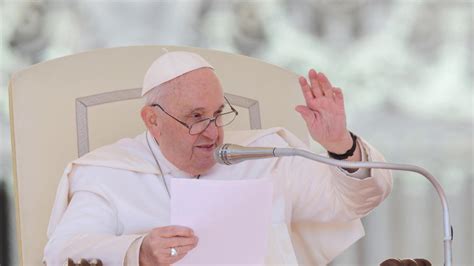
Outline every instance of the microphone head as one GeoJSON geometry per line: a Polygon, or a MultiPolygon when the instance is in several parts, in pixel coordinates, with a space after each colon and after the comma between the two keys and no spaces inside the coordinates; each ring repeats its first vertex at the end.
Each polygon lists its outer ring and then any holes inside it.
{"type": "Polygon", "coordinates": [[[217,163],[228,165],[239,163],[248,160],[268,158],[275,156],[274,152],[275,148],[263,147],[247,147],[234,144],[224,144],[219,146],[218,146],[214,152],[214,158],[217,163]]]}
{"type": "Polygon", "coordinates": [[[215,149],[214,154],[214,158],[217,163],[222,164],[229,165],[232,163],[228,160],[227,155],[227,154],[229,147],[233,144],[227,144],[229,143],[220,145],[215,149]]]}

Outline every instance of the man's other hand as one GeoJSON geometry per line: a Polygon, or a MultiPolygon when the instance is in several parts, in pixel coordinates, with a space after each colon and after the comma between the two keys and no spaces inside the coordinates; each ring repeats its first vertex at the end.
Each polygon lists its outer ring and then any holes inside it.
{"type": "Polygon", "coordinates": [[[327,77],[322,73],[317,73],[313,68],[308,73],[309,83],[303,75],[299,79],[301,89],[307,105],[300,105],[296,107],[296,111],[300,113],[307,125],[310,134],[313,139],[323,146],[327,150],[339,154],[346,152],[352,145],[352,140],[349,132],[346,126],[346,118],[343,95],[340,88],[333,87],[327,77]]]}
{"type": "Polygon", "coordinates": [[[141,266],[156,265],[168,265],[176,262],[183,258],[189,251],[196,247],[199,238],[195,236],[193,230],[187,227],[179,226],[166,226],[156,228],[146,235],[140,248],[139,261],[141,266]],[[176,255],[172,257],[171,250],[173,247],[176,251],[176,255]]]}

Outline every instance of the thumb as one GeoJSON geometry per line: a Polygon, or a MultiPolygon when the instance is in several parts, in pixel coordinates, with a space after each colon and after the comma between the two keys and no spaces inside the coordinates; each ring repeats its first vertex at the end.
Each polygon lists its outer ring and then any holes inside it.
{"type": "Polygon", "coordinates": [[[302,117],[304,119],[306,123],[311,124],[311,122],[315,117],[314,111],[311,110],[307,107],[302,105],[298,105],[297,107],[296,105],[295,111],[297,111],[302,117]]]}

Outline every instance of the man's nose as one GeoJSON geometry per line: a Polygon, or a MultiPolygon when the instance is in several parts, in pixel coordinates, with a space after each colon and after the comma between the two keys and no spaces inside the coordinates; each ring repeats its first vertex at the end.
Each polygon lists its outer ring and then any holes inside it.
{"type": "Polygon", "coordinates": [[[202,133],[202,135],[210,139],[216,139],[218,135],[218,129],[215,123],[215,121],[212,121],[208,126],[202,133]]]}

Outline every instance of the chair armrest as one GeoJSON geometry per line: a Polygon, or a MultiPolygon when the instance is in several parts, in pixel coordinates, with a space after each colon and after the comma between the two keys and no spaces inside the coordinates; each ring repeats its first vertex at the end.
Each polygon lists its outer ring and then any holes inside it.
{"type": "Polygon", "coordinates": [[[71,266],[103,266],[102,261],[99,259],[88,259],[90,260],[82,259],[78,260],[80,261],[75,262],[70,258],[68,258],[67,263],[64,265],[71,266]]]}
{"type": "Polygon", "coordinates": [[[397,259],[391,258],[384,261],[379,265],[382,266],[430,266],[432,265],[431,262],[425,259],[415,258],[417,259],[397,259]]]}

